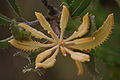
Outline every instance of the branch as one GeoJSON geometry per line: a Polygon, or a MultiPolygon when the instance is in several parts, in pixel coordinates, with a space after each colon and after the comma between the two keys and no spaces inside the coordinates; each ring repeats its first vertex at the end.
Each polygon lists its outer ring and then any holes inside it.
{"type": "Polygon", "coordinates": [[[12,39],[14,37],[12,36],[9,37],[5,39],[1,40],[0,41],[1,42],[6,42],[12,39]]]}

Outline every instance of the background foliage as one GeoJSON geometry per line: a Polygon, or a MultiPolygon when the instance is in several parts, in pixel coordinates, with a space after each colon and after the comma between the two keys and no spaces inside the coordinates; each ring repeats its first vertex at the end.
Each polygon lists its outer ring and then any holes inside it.
{"type": "MultiPolygon", "coordinates": [[[[99,47],[94,50],[90,53],[91,57],[91,62],[89,63],[85,63],[84,66],[85,67],[85,71],[84,75],[80,76],[76,76],[77,71],[73,63],[69,58],[70,57],[64,58],[63,56],[59,55],[57,63],[55,67],[48,69],[46,73],[45,72],[45,70],[40,71],[35,69],[33,67],[34,57],[38,53],[32,53],[32,54],[20,52],[14,48],[10,47],[10,45],[7,41],[12,37],[9,28],[13,18],[17,20],[17,22],[24,22],[31,21],[35,20],[34,12],[37,11],[41,12],[46,15],[48,15],[47,12],[48,10],[46,6],[41,2],[45,0],[34,0],[36,1],[30,0],[1,0],[0,3],[0,40],[1,38],[0,45],[0,62],[1,60],[0,68],[1,72],[0,73],[0,79],[7,80],[35,80],[81,80],[120,80],[120,36],[120,1],[118,0],[62,0],[64,1],[56,0],[48,0],[49,4],[54,6],[61,10],[60,4],[63,4],[69,6],[70,14],[71,12],[71,17],[69,21],[70,25],[69,23],[66,34],[66,36],[73,31],[76,27],[72,27],[77,25],[74,24],[80,25],[79,19],[80,21],[82,16],[87,13],[88,13],[92,15],[96,17],[91,18],[92,22],[91,30],[90,34],[91,33],[102,25],[103,21],[105,20],[108,14],[113,13],[114,13],[115,19],[115,23],[113,32],[108,41],[103,44],[99,47]],[[29,71],[33,71],[25,74],[24,75],[21,71],[26,64],[28,64],[28,66],[26,66],[27,70],[24,68],[23,72],[29,71]],[[20,55],[23,57],[17,56],[13,57],[13,53],[17,53],[14,55],[20,55]],[[32,72],[36,72],[39,74],[34,73],[32,72]],[[25,59],[27,57],[28,61],[25,59]],[[78,16],[77,17],[77,18],[74,17],[78,16]],[[27,3],[28,5],[25,4],[27,3]],[[32,63],[33,63],[33,64],[29,64],[32,63]]],[[[17,37],[22,34],[24,36],[23,31],[17,31],[19,32],[17,37]]],[[[22,38],[18,37],[23,40],[23,36],[22,38]]]]}

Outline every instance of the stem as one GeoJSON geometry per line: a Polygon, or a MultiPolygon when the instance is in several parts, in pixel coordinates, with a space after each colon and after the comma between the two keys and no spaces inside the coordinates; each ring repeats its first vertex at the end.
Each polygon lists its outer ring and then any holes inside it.
{"type": "Polygon", "coordinates": [[[1,40],[0,41],[1,42],[6,42],[12,39],[14,37],[12,36],[9,37],[5,39],[1,40]]]}

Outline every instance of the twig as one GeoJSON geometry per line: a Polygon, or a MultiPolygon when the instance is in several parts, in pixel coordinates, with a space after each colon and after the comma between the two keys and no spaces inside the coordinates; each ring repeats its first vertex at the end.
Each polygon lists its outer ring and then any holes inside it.
{"type": "Polygon", "coordinates": [[[27,22],[17,22],[19,23],[23,23],[28,25],[31,26],[39,25],[39,21],[37,20],[33,20],[35,21],[27,22]]]}
{"type": "Polygon", "coordinates": [[[14,37],[12,36],[9,37],[5,39],[1,40],[0,41],[1,42],[6,42],[12,39],[14,37]]]}

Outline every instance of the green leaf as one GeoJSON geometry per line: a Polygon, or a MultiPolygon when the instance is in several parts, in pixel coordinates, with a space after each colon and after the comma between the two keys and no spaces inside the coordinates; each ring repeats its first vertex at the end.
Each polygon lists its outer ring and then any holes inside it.
{"type": "Polygon", "coordinates": [[[120,54],[119,53],[120,51],[116,50],[115,48],[110,46],[111,45],[105,44],[104,44],[93,51],[95,52],[93,55],[105,62],[109,65],[115,66],[116,65],[120,65],[120,54]]]}
{"type": "Polygon", "coordinates": [[[0,40],[0,48],[6,48],[11,45],[10,44],[9,42],[1,42],[0,40]]]}
{"type": "MultiPolygon", "coordinates": [[[[90,62],[85,63],[86,66],[90,76],[92,79],[93,80],[102,80],[103,76],[100,74],[99,73],[98,69],[97,71],[96,63],[97,63],[94,56],[91,54],[91,56],[90,54],[91,58],[90,62]]],[[[94,52],[93,54],[95,54],[94,52]]]]}
{"type": "Polygon", "coordinates": [[[70,4],[73,3],[71,2],[75,0],[65,0],[66,3],[70,6],[70,4]]]}
{"type": "Polygon", "coordinates": [[[20,10],[17,4],[16,0],[7,0],[10,5],[17,14],[20,15],[20,10]]]}
{"type": "Polygon", "coordinates": [[[31,32],[27,31],[22,28],[21,28],[18,26],[16,21],[14,20],[12,20],[12,23],[10,28],[13,36],[16,40],[31,40],[31,32]]]}
{"type": "Polygon", "coordinates": [[[119,66],[109,66],[109,73],[110,79],[108,80],[120,80],[120,71],[119,73],[120,69],[119,66]]]}
{"type": "Polygon", "coordinates": [[[11,20],[7,17],[3,15],[0,13],[0,24],[10,24],[11,22],[11,20]]]}
{"type": "Polygon", "coordinates": [[[76,29],[80,26],[81,22],[81,17],[77,16],[79,17],[70,17],[67,25],[65,37],[67,37],[71,35],[75,30],[78,30],[76,29]]]}
{"type": "Polygon", "coordinates": [[[71,16],[79,16],[89,5],[91,1],[92,0],[66,0],[65,3],[67,3],[69,5],[69,9],[71,16]]]}

